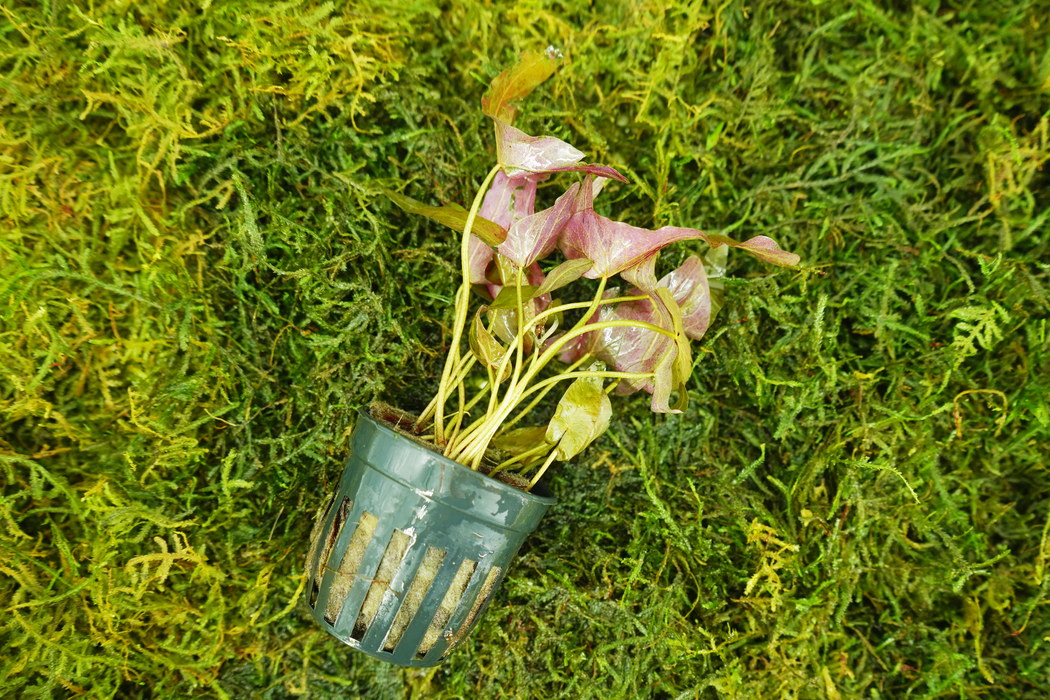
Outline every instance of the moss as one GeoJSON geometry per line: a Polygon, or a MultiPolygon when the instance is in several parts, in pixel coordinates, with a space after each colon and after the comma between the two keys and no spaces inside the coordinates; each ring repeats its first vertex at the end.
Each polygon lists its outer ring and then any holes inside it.
{"type": "MultiPolygon", "coordinates": [[[[763,698],[1046,697],[1050,544],[1048,278],[1048,36],[1044,2],[607,3],[598,16],[588,3],[235,3],[46,3],[5,7],[0,33],[0,524],[0,693],[12,697],[382,697],[763,698]],[[724,312],[697,353],[688,414],[654,418],[644,398],[616,402],[611,432],[549,481],[560,501],[522,552],[477,630],[441,669],[421,674],[373,663],[320,632],[301,605],[312,512],[338,477],[357,409],[376,399],[418,411],[433,392],[454,290],[456,243],[445,230],[396,211],[378,193],[406,180],[405,194],[430,203],[465,202],[492,164],[492,135],[477,106],[487,84],[519,51],[557,45],[569,61],[522,106],[521,128],[557,135],[630,176],[631,185],[606,188],[607,206],[638,225],[682,224],[734,235],[766,233],[805,258],[802,272],[781,272],[732,256],[724,312]]],[[[701,251],[682,244],[665,262],[701,251]]]]}

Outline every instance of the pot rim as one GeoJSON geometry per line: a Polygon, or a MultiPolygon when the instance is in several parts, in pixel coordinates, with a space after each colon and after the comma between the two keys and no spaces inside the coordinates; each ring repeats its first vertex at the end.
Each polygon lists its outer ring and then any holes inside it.
{"type": "MultiPolygon", "coordinates": [[[[539,483],[530,491],[525,491],[467,467],[451,459],[436,451],[410,439],[371,414],[370,406],[365,405],[358,409],[359,418],[367,421],[385,434],[423,453],[428,459],[432,459],[453,470],[459,479],[473,480],[477,482],[479,487],[486,489],[496,489],[527,501],[535,502],[548,507],[557,503],[556,497],[544,484],[539,483]]],[[[374,464],[368,466],[414,490],[419,487],[406,482],[397,474],[374,464]]]]}

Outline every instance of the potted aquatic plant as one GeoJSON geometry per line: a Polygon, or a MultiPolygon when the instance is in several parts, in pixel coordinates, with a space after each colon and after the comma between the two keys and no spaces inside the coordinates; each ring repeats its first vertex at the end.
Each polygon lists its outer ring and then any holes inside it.
{"type": "Polygon", "coordinates": [[[531,136],[514,127],[515,102],[552,74],[559,56],[551,48],[544,54],[524,54],[518,65],[496,77],[481,106],[495,126],[496,161],[469,206],[431,206],[392,191],[385,194],[404,211],[429,217],[460,232],[461,283],[456,296],[451,341],[434,399],[418,417],[381,403],[362,410],[340,486],[317,520],[308,557],[309,604],[316,620],[334,636],[371,655],[408,666],[436,665],[475,625],[522,542],[554,500],[539,481],[553,463],[573,459],[608,428],[613,409],[609,394],[650,393],[653,412],[678,413],[688,404],[687,383],[693,364],[690,341],[701,339],[721,305],[727,248],[738,247],[771,264],[791,266],[799,260],[763,235],[741,242],[689,228],[671,227],[648,230],[598,215],[592,204],[606,182],[627,180],[612,167],[582,163],[585,154],[557,138],[531,136]],[[657,255],[670,243],[700,239],[711,247],[705,256],[694,255],[660,280],[656,276],[657,255]],[[550,208],[535,212],[537,184],[559,173],[581,173],[550,208]],[[562,392],[552,417],[542,425],[527,425],[534,410],[552,390],[562,392]],[[582,279],[594,280],[589,300],[562,303],[563,290],[582,279]],[[561,262],[541,264],[557,251],[561,262]]]}

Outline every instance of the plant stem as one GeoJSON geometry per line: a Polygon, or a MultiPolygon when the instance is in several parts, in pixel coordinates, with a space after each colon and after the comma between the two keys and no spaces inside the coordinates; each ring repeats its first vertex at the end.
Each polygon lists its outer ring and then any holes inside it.
{"type": "MultiPolygon", "coordinates": [[[[547,387],[512,419],[508,422],[503,423],[501,428],[498,434],[503,434],[530,412],[546,395],[553,387],[553,383],[547,387]]],[[[588,353],[582,357],[566,369],[565,372],[570,372],[574,370],[593,356],[588,353]]]]}
{"type": "MultiPolygon", "coordinates": [[[[476,361],[476,358],[471,354],[462,358],[455,371],[455,375],[457,378],[457,383],[463,381],[476,361]]],[[[416,432],[424,428],[431,417],[434,414],[438,397],[436,394],[424,411],[420,415],[416,422],[416,432]]]]}
{"type": "Polygon", "coordinates": [[[445,441],[444,428],[444,403],[448,395],[449,381],[453,375],[453,368],[459,363],[459,352],[465,324],[468,313],[470,286],[469,255],[469,243],[473,224],[485,193],[500,168],[498,164],[489,172],[475,196],[465,224],[461,246],[461,259],[462,283],[456,297],[456,313],[453,329],[453,336],[451,346],[447,356],[436,398],[435,427],[435,440],[438,445],[443,445],[445,441]]]}
{"type": "Polygon", "coordinates": [[[463,381],[461,380],[457,382],[458,396],[458,404],[459,408],[455,416],[454,423],[451,433],[450,442],[454,442],[461,426],[463,417],[467,409],[465,407],[465,389],[463,381]]]}
{"type": "Polygon", "coordinates": [[[556,448],[555,448],[530,482],[528,488],[529,492],[533,488],[551,464],[552,464],[558,453],[556,448]]]}
{"type": "Polygon", "coordinates": [[[638,379],[655,377],[655,373],[651,372],[641,372],[637,373],[621,372],[595,371],[585,371],[581,372],[565,372],[541,381],[522,393],[521,398],[523,399],[540,390],[565,379],[574,379],[590,377],[595,378],[630,379],[638,379]]]}
{"type": "MultiPolygon", "coordinates": [[[[450,452],[445,455],[465,464],[471,461],[478,464],[489,442],[501,424],[522,399],[540,388],[563,378],[584,376],[635,379],[653,376],[653,373],[589,372],[570,374],[559,374],[536,385],[530,389],[519,388],[515,386],[508,387],[507,392],[496,413],[487,415],[478,421],[484,423],[484,429],[471,430],[472,438],[460,446],[455,453],[450,452]]],[[[554,356],[570,340],[590,331],[618,327],[631,327],[648,329],[674,339],[675,334],[653,324],[624,320],[622,321],[608,321],[580,326],[579,324],[544,352],[536,366],[530,369],[520,383],[521,387],[526,387],[554,356]]]]}
{"type": "Polygon", "coordinates": [[[493,476],[500,471],[520,461],[526,460],[533,455],[538,454],[554,447],[548,443],[544,442],[536,447],[505,461],[500,464],[489,473],[489,476],[493,476]]]}
{"type": "MultiPolygon", "coordinates": [[[[485,415],[483,427],[478,430],[475,437],[458,449],[452,458],[465,464],[472,460],[478,464],[489,442],[501,424],[520,401],[522,392],[518,389],[517,377],[514,377],[495,413],[485,415]]],[[[521,382],[521,386],[526,386],[551,360],[569,340],[582,334],[587,327],[586,322],[598,307],[609,278],[601,278],[595,296],[582,317],[569,332],[541,354],[539,358],[530,368],[521,382]]],[[[602,324],[592,324],[597,327],[602,324]]]]}
{"type": "MultiPolygon", "coordinates": [[[[573,302],[548,309],[536,315],[528,324],[529,328],[536,326],[550,316],[564,311],[585,308],[590,308],[592,302],[573,302]]],[[[649,299],[649,295],[635,295],[637,296],[617,297],[606,299],[600,299],[597,306],[601,306],[616,303],[644,300],[649,299]]],[[[592,311],[584,316],[585,319],[594,313],[592,311]]]]}

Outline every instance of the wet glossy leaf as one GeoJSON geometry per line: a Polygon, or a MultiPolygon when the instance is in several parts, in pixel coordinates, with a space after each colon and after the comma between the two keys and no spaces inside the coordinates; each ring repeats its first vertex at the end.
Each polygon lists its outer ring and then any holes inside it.
{"type": "MultiPolygon", "coordinates": [[[[557,460],[565,461],[578,454],[605,431],[609,426],[612,413],[611,401],[603,389],[603,379],[584,377],[576,380],[571,384],[559,402],[554,415],[546,431],[547,442],[557,443],[557,460]]],[[[606,366],[601,362],[590,365],[588,371],[602,371],[606,366]]]]}
{"type": "Polygon", "coordinates": [[[559,172],[584,172],[594,175],[626,182],[626,178],[613,168],[602,165],[580,163],[586,154],[562,140],[548,136],[538,137],[530,135],[497,119],[495,123],[498,161],[508,175],[515,176],[525,173],[544,174],[559,172]]]}
{"type": "Polygon", "coordinates": [[[593,187],[588,178],[577,190],[577,196],[574,212],[559,238],[558,246],[568,259],[586,259],[592,261],[592,265],[583,275],[589,278],[610,277],[647,260],[662,248],[676,241],[702,238],[703,234],[697,230],[674,227],[666,227],[653,231],[621,222],[617,222],[597,214],[593,209],[593,187]]]}
{"type": "Polygon", "coordinates": [[[765,236],[757,236],[742,243],[722,235],[710,235],[696,229],[669,226],[651,230],[612,220],[595,213],[593,209],[594,186],[588,186],[589,177],[578,190],[573,214],[565,226],[559,239],[558,247],[569,259],[586,258],[593,261],[593,266],[583,275],[589,278],[609,277],[634,267],[651,267],[659,250],[674,242],[695,239],[705,240],[714,248],[727,245],[744,249],[766,262],[783,266],[791,266],[799,263],[799,256],[779,249],[775,241],[765,236]]]}
{"type": "Polygon", "coordinates": [[[538,182],[547,178],[543,175],[525,174],[513,177],[508,176],[502,171],[498,171],[494,178],[479,210],[479,215],[508,231],[518,221],[534,214],[538,182]]]}

